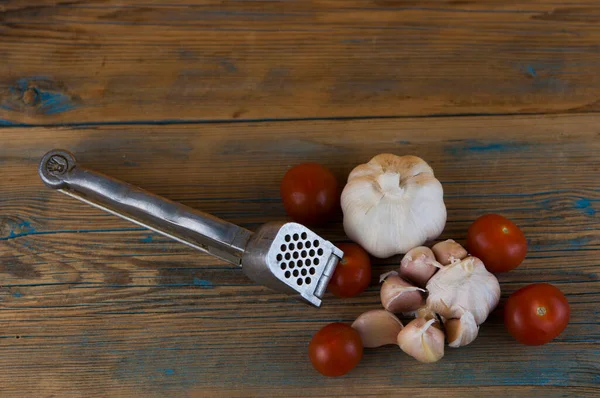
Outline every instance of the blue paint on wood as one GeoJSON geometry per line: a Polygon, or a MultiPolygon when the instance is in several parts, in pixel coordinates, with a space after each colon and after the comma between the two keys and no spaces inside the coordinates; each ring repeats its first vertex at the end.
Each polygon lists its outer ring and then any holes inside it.
{"type": "Polygon", "coordinates": [[[577,200],[576,199],[574,206],[575,209],[579,209],[580,210],[585,214],[590,216],[594,216],[596,214],[596,210],[592,207],[592,202],[594,201],[586,198],[581,198],[577,200]]]}
{"type": "Polygon", "coordinates": [[[580,209],[586,208],[590,206],[591,205],[590,200],[589,200],[585,198],[581,198],[576,201],[574,207],[580,209]]]}
{"type": "Polygon", "coordinates": [[[207,280],[199,279],[201,278],[194,277],[193,280],[193,285],[198,286],[205,288],[212,288],[214,287],[213,283],[207,280]]]}
{"type": "Polygon", "coordinates": [[[512,150],[516,146],[512,144],[502,143],[489,143],[487,144],[472,144],[465,147],[464,149],[468,151],[475,152],[503,152],[512,150]]]}
{"type": "Polygon", "coordinates": [[[8,89],[11,95],[1,106],[4,109],[17,112],[32,112],[49,115],[70,111],[79,106],[78,101],[72,96],[66,93],[63,84],[56,82],[51,78],[47,76],[30,76],[17,80],[13,86],[8,89]]]}
{"type": "MultiPolygon", "coordinates": [[[[346,116],[313,117],[253,118],[223,119],[181,119],[145,120],[101,121],[79,122],[57,123],[18,123],[10,122],[11,127],[25,128],[38,127],[85,127],[108,126],[136,126],[151,125],[155,126],[191,124],[201,125],[206,124],[235,124],[258,123],[290,123],[320,121],[346,121],[369,120],[397,120],[410,119],[443,118],[456,117],[454,118],[471,117],[528,116],[547,116],[546,112],[469,112],[467,113],[435,113],[420,115],[380,115],[346,116]]],[[[588,111],[583,110],[577,112],[580,114],[592,114],[597,112],[592,110],[588,111]]]]}
{"type": "Polygon", "coordinates": [[[504,153],[504,152],[511,153],[511,152],[527,150],[529,146],[528,144],[509,141],[486,142],[477,140],[464,140],[457,144],[453,144],[446,148],[446,152],[456,156],[460,155],[473,154],[504,153]]]}
{"type": "Polygon", "coordinates": [[[17,291],[13,293],[13,297],[18,298],[24,297],[23,296],[23,294],[21,292],[17,291]]]}
{"type": "Polygon", "coordinates": [[[14,224],[9,223],[10,227],[11,227],[9,233],[8,238],[14,238],[20,236],[24,236],[30,234],[35,234],[36,232],[35,228],[30,225],[32,224],[28,221],[23,221],[19,223],[12,223],[14,224]]]}
{"type": "Polygon", "coordinates": [[[565,63],[558,63],[544,62],[540,61],[525,65],[517,63],[513,67],[526,76],[531,79],[530,84],[525,84],[520,87],[520,91],[539,93],[537,92],[559,93],[563,93],[570,89],[569,84],[566,80],[562,80],[557,77],[565,72],[561,71],[565,68],[565,63]]]}
{"type": "Polygon", "coordinates": [[[525,68],[526,72],[532,77],[536,77],[537,75],[536,71],[533,66],[529,65],[528,64],[525,68]]]}
{"type": "Polygon", "coordinates": [[[140,242],[147,243],[151,243],[153,240],[153,236],[150,234],[148,235],[144,238],[140,239],[140,242]]]}
{"type": "Polygon", "coordinates": [[[118,232],[141,231],[145,231],[145,228],[116,228],[114,229],[92,229],[70,230],[41,231],[31,231],[16,233],[14,231],[10,231],[9,235],[6,237],[0,237],[0,241],[6,241],[11,239],[25,236],[36,235],[49,235],[65,233],[105,233],[118,232]]]}
{"type": "Polygon", "coordinates": [[[591,238],[587,236],[577,238],[568,240],[567,242],[569,246],[574,247],[579,247],[584,246],[591,242],[591,238]]]}
{"type": "Polygon", "coordinates": [[[66,112],[73,110],[77,108],[77,104],[73,103],[70,96],[60,92],[48,92],[38,91],[39,99],[39,105],[38,110],[42,113],[49,115],[66,112]]]}
{"type": "Polygon", "coordinates": [[[23,221],[16,225],[19,227],[23,230],[32,231],[30,232],[35,232],[35,230],[32,226],[31,228],[31,223],[28,221],[23,221]]]}
{"type": "Polygon", "coordinates": [[[169,368],[168,368],[164,370],[164,374],[168,376],[171,376],[175,374],[175,371],[173,369],[169,368]]]}

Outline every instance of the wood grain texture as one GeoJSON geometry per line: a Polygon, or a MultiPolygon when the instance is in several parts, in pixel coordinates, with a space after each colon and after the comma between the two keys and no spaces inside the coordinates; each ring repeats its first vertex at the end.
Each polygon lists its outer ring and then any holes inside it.
{"type": "MultiPolygon", "coordinates": [[[[463,396],[541,397],[596,396],[600,393],[600,263],[597,256],[600,251],[600,115],[559,115],[555,116],[471,117],[356,121],[323,121],[69,128],[4,128],[0,150],[0,363],[1,396],[225,397],[304,396],[463,396]],[[398,257],[374,262],[373,285],[359,298],[343,300],[327,295],[322,309],[315,309],[253,284],[237,269],[43,187],[36,173],[37,163],[45,151],[57,147],[70,148],[84,165],[254,230],[261,223],[286,217],[278,196],[278,183],[290,165],[314,159],[330,167],[342,183],[351,169],[378,153],[415,154],[429,161],[443,185],[449,214],[446,230],[440,239],[453,238],[463,242],[468,225],[483,212],[500,212],[521,225],[531,247],[524,265],[500,278],[503,298],[529,282],[550,281],[564,291],[572,307],[572,319],[566,331],[545,347],[526,347],[515,343],[503,329],[500,306],[482,327],[478,339],[468,347],[447,350],[441,362],[432,365],[420,364],[393,346],[367,351],[359,367],[341,379],[325,379],[314,372],[307,358],[307,343],[319,328],[332,321],[350,322],[363,311],[380,307],[376,277],[398,265],[398,257]]],[[[339,213],[332,223],[316,231],[334,242],[345,241],[339,213]]]]}
{"type": "Polygon", "coordinates": [[[600,110],[600,79],[597,71],[600,64],[600,7],[596,1],[566,0],[485,1],[305,0],[238,1],[162,0],[0,0],[0,125],[81,123],[320,118],[473,114],[583,112],[600,110]]]}

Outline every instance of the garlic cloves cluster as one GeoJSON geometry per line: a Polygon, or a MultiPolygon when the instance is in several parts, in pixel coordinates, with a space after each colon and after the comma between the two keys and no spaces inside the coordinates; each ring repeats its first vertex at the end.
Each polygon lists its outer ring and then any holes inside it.
{"type": "Polygon", "coordinates": [[[500,287],[497,278],[487,270],[479,258],[470,256],[462,246],[453,240],[446,240],[435,245],[430,249],[426,247],[417,247],[407,252],[402,260],[398,271],[390,271],[380,277],[381,286],[380,297],[384,310],[369,311],[360,316],[353,325],[360,333],[365,347],[378,347],[396,342],[403,351],[422,362],[436,362],[444,356],[444,340],[451,347],[461,347],[472,343],[478,335],[479,327],[498,304],[500,296],[500,287]],[[400,314],[416,317],[403,327],[399,320],[392,314],[400,314]],[[443,329],[439,321],[443,321],[443,329]]]}

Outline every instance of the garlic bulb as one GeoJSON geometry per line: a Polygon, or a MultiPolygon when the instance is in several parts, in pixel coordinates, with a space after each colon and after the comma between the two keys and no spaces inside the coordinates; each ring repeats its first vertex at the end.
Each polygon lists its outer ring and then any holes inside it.
{"type": "Polygon", "coordinates": [[[429,363],[439,361],[444,355],[444,333],[437,328],[432,326],[436,320],[432,319],[428,321],[423,318],[416,318],[404,327],[397,337],[398,344],[402,350],[419,361],[429,363]]]}
{"type": "Polygon", "coordinates": [[[403,325],[395,315],[385,310],[371,310],[362,314],[353,322],[352,327],[359,332],[364,347],[369,348],[373,348],[391,344],[396,344],[398,333],[403,329],[403,325]]]}
{"type": "Polygon", "coordinates": [[[435,255],[440,264],[447,265],[457,261],[459,261],[466,257],[468,253],[465,248],[453,240],[451,238],[447,240],[436,244],[431,249],[435,255]]]}
{"type": "Polygon", "coordinates": [[[425,292],[423,289],[413,286],[409,283],[396,275],[389,275],[384,281],[381,288],[380,293],[381,302],[385,309],[393,313],[402,313],[416,310],[424,304],[425,300],[421,292],[425,292]]]}
{"type": "Polygon", "coordinates": [[[400,270],[400,276],[411,281],[420,287],[425,287],[428,281],[442,265],[436,261],[433,251],[427,247],[421,246],[412,249],[407,253],[401,261],[400,270]]]}
{"type": "Polygon", "coordinates": [[[444,322],[448,344],[451,347],[456,348],[470,344],[477,337],[479,328],[472,314],[467,311],[458,319],[450,319],[444,322]]]}
{"type": "Polygon", "coordinates": [[[494,275],[487,271],[482,261],[475,257],[467,257],[462,260],[446,266],[439,270],[428,282],[426,288],[429,294],[427,301],[427,306],[437,313],[447,319],[454,318],[459,318],[466,312],[471,312],[478,326],[485,321],[491,311],[497,306],[500,296],[500,287],[498,281],[494,275]]]}
{"type": "Polygon", "coordinates": [[[383,258],[406,252],[411,249],[439,236],[444,228],[446,220],[446,209],[443,199],[443,189],[441,183],[435,178],[432,168],[421,158],[414,156],[398,156],[391,154],[380,154],[371,159],[368,163],[357,166],[350,174],[341,196],[341,205],[344,215],[344,229],[348,237],[358,243],[375,257],[383,258]]]}

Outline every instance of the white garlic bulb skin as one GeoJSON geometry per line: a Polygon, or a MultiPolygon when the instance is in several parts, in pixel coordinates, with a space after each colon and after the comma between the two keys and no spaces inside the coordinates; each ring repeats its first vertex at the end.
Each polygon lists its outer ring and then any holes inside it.
{"type": "Polygon", "coordinates": [[[490,312],[498,305],[500,297],[500,286],[497,278],[486,269],[482,261],[478,258],[470,256],[446,266],[439,270],[428,282],[426,288],[429,294],[426,303],[429,308],[446,319],[459,318],[467,311],[472,314],[477,325],[482,324],[487,318],[490,312]]]}
{"type": "Polygon", "coordinates": [[[414,156],[398,156],[391,154],[380,154],[371,159],[368,163],[357,166],[350,174],[341,196],[341,205],[344,215],[344,229],[348,237],[359,244],[375,257],[386,258],[407,251],[439,236],[443,230],[446,222],[446,209],[443,199],[443,189],[441,183],[435,178],[432,168],[421,158],[414,156]]]}

